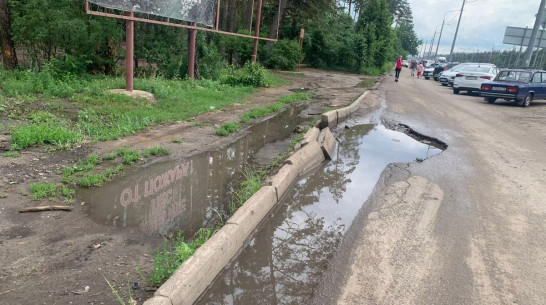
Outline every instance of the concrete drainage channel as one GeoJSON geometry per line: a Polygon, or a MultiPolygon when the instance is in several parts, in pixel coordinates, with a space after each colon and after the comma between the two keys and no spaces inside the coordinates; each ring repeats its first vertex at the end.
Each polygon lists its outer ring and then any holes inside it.
{"type": "Polygon", "coordinates": [[[217,232],[203,245],[155,292],[153,297],[146,301],[144,305],[168,305],[193,304],[243,246],[246,240],[281,199],[297,179],[318,166],[327,158],[331,157],[335,152],[335,139],[330,130],[358,108],[358,104],[368,95],[368,90],[349,106],[328,112],[321,116],[321,131],[315,127],[309,130],[305,135],[301,143],[302,147],[286,160],[285,164],[276,175],[269,179],[264,186],[247,201],[226,223],[221,229],[217,232]]]}

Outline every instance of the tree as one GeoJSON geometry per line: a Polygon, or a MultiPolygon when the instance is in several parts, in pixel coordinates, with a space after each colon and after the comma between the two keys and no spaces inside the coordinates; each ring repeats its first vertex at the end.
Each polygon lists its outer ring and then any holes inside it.
{"type": "Polygon", "coordinates": [[[382,70],[387,62],[393,57],[393,31],[391,27],[392,21],[392,17],[389,11],[387,0],[368,0],[364,9],[357,22],[356,26],[359,34],[363,39],[365,47],[363,57],[363,62],[360,66],[367,67],[371,67],[377,69],[382,70]]]}
{"type": "Polygon", "coordinates": [[[15,46],[14,42],[12,38],[11,23],[11,19],[10,12],[8,7],[7,0],[0,0],[0,44],[3,61],[4,66],[8,69],[12,70],[16,69],[18,64],[15,50],[15,46]]]}
{"type": "Polygon", "coordinates": [[[401,48],[405,53],[413,54],[417,54],[418,50],[418,46],[421,44],[414,30],[413,23],[411,20],[403,20],[399,25],[396,30],[396,34],[401,48]]]}

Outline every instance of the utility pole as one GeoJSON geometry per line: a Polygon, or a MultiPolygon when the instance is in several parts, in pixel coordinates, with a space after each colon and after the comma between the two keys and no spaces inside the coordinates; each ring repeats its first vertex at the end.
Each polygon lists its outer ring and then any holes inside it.
{"type": "MultiPolygon", "coordinates": [[[[453,40],[451,49],[449,58],[449,62],[452,62],[452,56],[454,48],[456,41],[457,36],[460,24],[466,0],[463,0],[463,2],[459,17],[456,29],[455,35],[453,40]]],[[[542,0],[542,1],[546,1],[546,0],[542,0]]]]}
{"type": "Polygon", "coordinates": [[[531,35],[524,59],[524,65],[525,67],[529,67],[536,39],[537,33],[539,29],[543,14],[546,3],[546,0],[541,0],[541,3],[538,11],[533,29],[531,33],[531,35]]]}

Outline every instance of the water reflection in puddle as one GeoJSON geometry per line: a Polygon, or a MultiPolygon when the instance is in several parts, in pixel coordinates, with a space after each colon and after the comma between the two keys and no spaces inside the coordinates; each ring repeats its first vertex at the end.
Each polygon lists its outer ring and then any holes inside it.
{"type": "Polygon", "coordinates": [[[323,165],[298,182],[275,210],[272,217],[267,220],[236,259],[218,278],[197,304],[303,304],[311,295],[315,286],[337,248],[346,229],[352,222],[358,211],[371,193],[381,173],[389,163],[421,160],[440,153],[440,149],[418,142],[405,134],[387,129],[383,126],[361,125],[348,130],[341,135],[336,154],[332,161],[323,165]]]}
{"type": "Polygon", "coordinates": [[[238,179],[244,166],[258,150],[266,144],[289,138],[296,126],[311,119],[299,116],[304,107],[293,107],[276,116],[251,127],[246,134],[235,142],[220,150],[201,153],[185,159],[153,164],[126,172],[124,177],[119,178],[100,188],[81,188],[77,190],[78,200],[86,202],[86,209],[91,218],[102,224],[126,227],[139,227],[146,232],[158,232],[162,234],[183,230],[185,237],[191,237],[198,230],[216,217],[215,209],[226,209],[228,202],[228,195],[233,183],[238,179]]]}

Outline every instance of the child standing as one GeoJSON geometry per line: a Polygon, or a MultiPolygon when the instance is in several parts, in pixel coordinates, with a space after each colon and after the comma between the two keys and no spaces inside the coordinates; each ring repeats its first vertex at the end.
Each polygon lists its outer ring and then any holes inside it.
{"type": "Polygon", "coordinates": [[[422,62],[420,62],[417,67],[417,76],[419,79],[422,74],[424,69],[423,63],[422,65],[422,62]]]}

